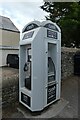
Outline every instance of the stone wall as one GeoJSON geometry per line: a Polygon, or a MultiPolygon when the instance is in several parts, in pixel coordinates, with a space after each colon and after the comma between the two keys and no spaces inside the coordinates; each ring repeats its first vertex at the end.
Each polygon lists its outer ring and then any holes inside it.
{"type": "Polygon", "coordinates": [[[62,47],[61,52],[61,79],[63,79],[73,74],[74,72],[74,55],[77,54],[75,53],[79,51],[80,53],[80,49],[70,48],[62,47]]]}
{"type": "MultiPolygon", "coordinates": [[[[18,100],[19,96],[19,76],[18,71],[15,71],[15,68],[14,70],[15,72],[11,72],[11,69],[9,72],[7,69],[9,68],[6,68],[6,72],[7,71],[8,71],[8,75],[5,74],[4,76],[4,72],[3,70],[2,81],[3,81],[2,84],[2,104],[3,108],[5,108],[10,105],[15,104],[17,101],[18,103],[19,98],[18,100]]],[[[61,63],[62,61],[61,70],[61,74],[62,72],[61,76],[62,80],[71,75],[74,73],[74,56],[77,51],[80,51],[79,49],[62,48],[61,63]]]]}

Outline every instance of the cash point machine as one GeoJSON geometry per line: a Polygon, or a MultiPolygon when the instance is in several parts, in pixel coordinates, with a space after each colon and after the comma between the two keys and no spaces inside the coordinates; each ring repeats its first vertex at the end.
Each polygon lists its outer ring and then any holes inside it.
{"type": "Polygon", "coordinates": [[[37,21],[33,21],[25,26],[22,31],[22,37],[20,41],[20,48],[19,69],[19,99],[20,103],[21,103],[32,111],[40,111],[42,110],[47,106],[60,99],[60,95],[61,77],[61,31],[59,27],[54,23],[50,21],[45,21],[41,22],[37,21]]]}

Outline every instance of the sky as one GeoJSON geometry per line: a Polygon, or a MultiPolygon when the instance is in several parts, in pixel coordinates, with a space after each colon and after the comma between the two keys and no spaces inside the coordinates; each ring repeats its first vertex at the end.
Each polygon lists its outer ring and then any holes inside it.
{"type": "Polygon", "coordinates": [[[28,23],[34,20],[42,21],[45,20],[45,16],[49,14],[47,13],[40,8],[41,4],[42,6],[44,2],[42,1],[44,0],[20,0],[16,2],[16,0],[6,0],[6,3],[5,0],[2,1],[0,1],[0,15],[7,17],[9,17],[11,20],[16,26],[20,31],[21,32],[23,27],[28,23]]]}

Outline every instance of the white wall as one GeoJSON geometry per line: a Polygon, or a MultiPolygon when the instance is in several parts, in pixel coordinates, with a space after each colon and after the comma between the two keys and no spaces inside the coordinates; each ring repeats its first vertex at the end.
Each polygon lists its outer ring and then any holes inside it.
{"type": "Polygon", "coordinates": [[[14,50],[12,49],[13,50],[9,49],[1,50],[0,48],[0,68],[2,66],[6,66],[6,59],[8,54],[19,54],[19,50],[14,50]]]}
{"type": "Polygon", "coordinates": [[[0,29],[0,45],[5,46],[19,46],[20,34],[20,33],[9,31],[0,29]]]}

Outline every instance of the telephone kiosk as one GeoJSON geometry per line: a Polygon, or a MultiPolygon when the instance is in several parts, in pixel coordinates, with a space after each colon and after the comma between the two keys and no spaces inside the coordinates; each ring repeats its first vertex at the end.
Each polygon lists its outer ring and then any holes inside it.
{"type": "Polygon", "coordinates": [[[48,20],[43,22],[35,21],[31,22],[28,24],[23,28],[20,42],[20,46],[19,67],[19,102],[23,104],[24,106],[28,108],[32,111],[40,111],[42,110],[49,105],[56,101],[60,99],[61,78],[61,31],[59,27],[54,23],[48,20]]]}

